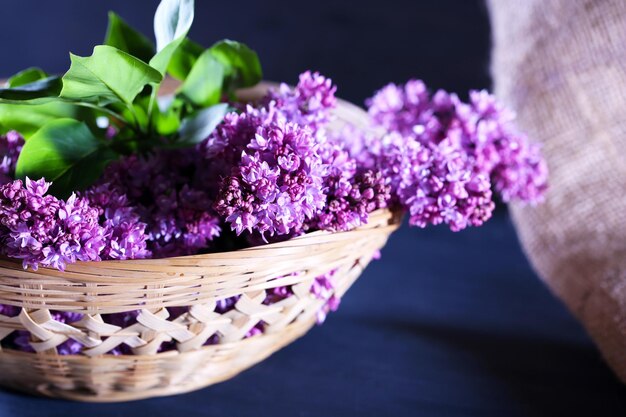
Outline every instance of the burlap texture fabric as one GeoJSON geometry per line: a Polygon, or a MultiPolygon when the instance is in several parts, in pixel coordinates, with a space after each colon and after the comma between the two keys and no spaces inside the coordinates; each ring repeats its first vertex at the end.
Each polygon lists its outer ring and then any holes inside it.
{"type": "Polygon", "coordinates": [[[626,382],[626,0],[488,0],[493,30],[492,70],[496,95],[518,113],[518,126],[533,138],[542,142],[550,170],[550,187],[545,203],[534,207],[512,205],[513,219],[526,252],[540,276],[583,324],[616,374],[626,382]]]}

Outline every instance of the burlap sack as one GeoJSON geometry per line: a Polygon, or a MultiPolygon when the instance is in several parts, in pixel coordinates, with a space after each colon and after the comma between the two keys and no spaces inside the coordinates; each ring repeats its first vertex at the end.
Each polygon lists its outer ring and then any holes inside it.
{"type": "Polygon", "coordinates": [[[518,124],[534,139],[542,141],[550,170],[550,189],[544,204],[534,207],[514,205],[511,211],[524,248],[542,279],[566,304],[586,328],[617,375],[626,383],[626,0],[489,0],[493,34],[492,69],[496,95],[518,112],[518,124]]]}

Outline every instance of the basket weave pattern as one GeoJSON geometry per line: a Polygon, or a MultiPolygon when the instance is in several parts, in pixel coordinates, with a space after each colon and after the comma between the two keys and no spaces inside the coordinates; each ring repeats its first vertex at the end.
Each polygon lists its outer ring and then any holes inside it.
{"type": "MultiPolygon", "coordinates": [[[[0,260],[0,303],[20,307],[22,312],[16,317],[0,316],[0,341],[16,330],[25,330],[31,334],[31,345],[36,354],[5,349],[0,352],[0,384],[34,393],[87,401],[120,401],[186,392],[227,379],[258,362],[305,333],[315,322],[316,314],[329,301],[311,293],[311,286],[315,277],[334,271],[335,295],[342,296],[401,222],[398,214],[387,210],[380,210],[371,214],[368,224],[352,231],[338,233],[314,232],[287,241],[230,252],[171,258],[71,264],[65,272],[44,268],[37,271],[23,270],[19,261],[0,260]],[[105,323],[100,315],[140,310],[136,323],[124,328],[105,323]],[[290,285],[293,295],[274,304],[264,305],[267,289],[290,285]],[[56,348],[69,338],[78,341],[85,347],[80,355],[59,355],[56,348]],[[83,313],[82,319],[69,325],[52,319],[51,310],[83,313]],[[215,311],[216,301],[239,295],[235,308],[221,315],[215,311]],[[129,346],[135,354],[114,356],[105,354],[123,344],[129,346]],[[264,323],[264,334],[246,338],[249,331],[260,322],[264,323]],[[168,307],[189,307],[186,312],[171,319],[168,307]],[[157,352],[163,342],[175,342],[175,351],[157,352]],[[204,345],[215,334],[218,338],[217,344],[204,345]]],[[[335,128],[347,123],[359,125],[365,121],[364,111],[340,101],[335,128]]]]}

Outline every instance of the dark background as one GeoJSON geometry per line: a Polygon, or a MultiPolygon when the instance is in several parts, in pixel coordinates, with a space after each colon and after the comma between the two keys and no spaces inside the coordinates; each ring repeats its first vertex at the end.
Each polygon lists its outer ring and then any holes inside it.
{"type": "MultiPolygon", "coordinates": [[[[506,211],[501,209],[487,226],[454,234],[440,227],[424,230],[403,228],[393,236],[383,252],[383,259],[370,266],[344,299],[340,310],[329,317],[327,323],[257,366],[230,381],[190,394],[135,403],[95,405],[36,398],[0,391],[0,416],[125,416],[140,413],[150,416],[501,416],[626,416],[626,389],[616,381],[579,325],[536,277],[522,253],[506,211]]],[[[191,37],[207,46],[223,37],[243,41],[260,53],[267,79],[294,83],[300,71],[313,68],[332,78],[339,86],[338,95],[359,104],[385,83],[406,81],[409,77],[422,77],[431,88],[444,88],[464,94],[471,88],[489,88],[489,27],[487,11],[480,0],[454,0],[318,1],[314,2],[245,0],[225,2],[198,0],[191,37]]],[[[36,64],[51,72],[64,72],[69,66],[68,51],[89,56],[92,47],[104,38],[107,10],[111,8],[147,34],[152,34],[152,17],[157,1],[117,0],[98,1],[76,0],[52,1],[1,1],[0,49],[5,57],[0,64],[0,77],[36,64]]]]}
{"type": "MultiPolygon", "coordinates": [[[[480,0],[375,0],[265,1],[254,0],[222,1],[196,0],[196,14],[190,37],[208,47],[217,40],[228,38],[244,42],[260,54],[266,79],[295,83],[300,72],[308,69],[317,70],[333,79],[339,87],[338,95],[359,104],[375,90],[389,82],[403,82],[412,77],[421,77],[433,88],[444,88],[461,93],[471,88],[487,88],[490,84],[488,73],[489,43],[489,28],[486,8],[480,0]]],[[[39,66],[48,72],[63,73],[69,68],[69,52],[84,56],[91,54],[93,46],[103,42],[107,24],[107,10],[114,10],[132,25],[153,39],[152,17],[159,1],[137,0],[60,0],[52,1],[23,0],[13,1],[1,0],[0,50],[6,57],[0,65],[0,76],[7,76],[29,66],[39,66]]]]}

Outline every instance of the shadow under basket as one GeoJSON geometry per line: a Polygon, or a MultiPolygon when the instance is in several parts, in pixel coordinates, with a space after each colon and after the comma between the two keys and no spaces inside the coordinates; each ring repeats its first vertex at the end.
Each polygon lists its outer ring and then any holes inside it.
{"type": "MultiPolygon", "coordinates": [[[[318,231],[286,241],[230,252],[160,259],[91,262],[68,265],[65,272],[44,268],[35,271],[23,269],[20,262],[13,260],[0,260],[0,304],[21,307],[20,315],[13,317],[0,315],[0,341],[19,329],[30,332],[34,353],[5,349],[0,351],[0,385],[30,393],[74,400],[103,402],[132,400],[187,392],[228,379],[262,360],[307,332],[315,322],[317,313],[329,301],[310,292],[315,277],[334,271],[335,295],[341,298],[401,222],[400,214],[385,209],[371,213],[368,225],[346,232],[333,233],[318,231]],[[141,310],[135,323],[122,327],[105,323],[100,315],[141,310]],[[269,305],[263,304],[267,289],[290,285],[294,295],[269,305]],[[65,324],[53,320],[50,310],[83,313],[81,321],[65,324]],[[60,355],[56,348],[71,338],[85,346],[79,355],[60,355]],[[215,312],[216,301],[239,295],[234,309],[222,314],[215,312]],[[106,353],[123,344],[132,347],[132,354],[115,356],[106,353]],[[260,322],[264,322],[264,333],[246,338],[251,329],[260,322]],[[163,352],[157,352],[163,342],[173,342],[175,349],[163,352]],[[188,307],[182,315],[170,315],[168,308],[188,307]],[[216,335],[216,344],[206,345],[207,340],[216,335]]],[[[331,129],[339,128],[347,123],[362,127],[366,122],[366,114],[355,106],[340,100],[331,129]]]]}

